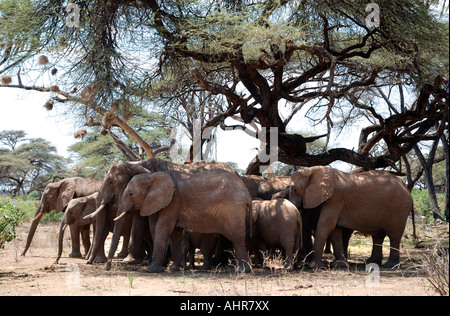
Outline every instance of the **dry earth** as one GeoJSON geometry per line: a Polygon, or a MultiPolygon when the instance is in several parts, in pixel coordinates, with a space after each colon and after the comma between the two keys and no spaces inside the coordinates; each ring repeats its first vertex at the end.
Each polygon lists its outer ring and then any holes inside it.
{"type": "MultiPolygon", "coordinates": [[[[70,239],[66,237],[64,252],[59,264],[55,264],[58,224],[53,224],[39,227],[29,251],[25,257],[20,256],[25,242],[29,224],[19,227],[19,238],[6,245],[5,249],[0,250],[0,295],[53,295],[114,296],[118,295],[187,296],[213,295],[238,296],[246,295],[269,296],[304,296],[315,295],[338,296],[342,295],[385,296],[423,296],[436,295],[428,282],[420,273],[420,256],[424,249],[415,249],[404,242],[402,248],[403,260],[401,270],[380,270],[379,283],[375,272],[366,272],[362,259],[369,256],[371,239],[361,236],[352,237],[350,268],[345,270],[315,271],[306,268],[302,270],[289,273],[280,270],[258,269],[249,274],[237,274],[231,269],[204,272],[200,271],[168,272],[160,274],[147,274],[146,265],[132,266],[124,266],[116,259],[111,270],[106,272],[104,264],[87,265],[85,259],[76,259],[67,257],[70,250],[70,239]]],[[[448,240],[448,225],[438,233],[448,240]]]]}

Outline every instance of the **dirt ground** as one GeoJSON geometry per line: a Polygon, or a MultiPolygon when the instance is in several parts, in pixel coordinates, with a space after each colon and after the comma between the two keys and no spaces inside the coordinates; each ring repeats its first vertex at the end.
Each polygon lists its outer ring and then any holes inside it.
{"type": "MultiPolygon", "coordinates": [[[[400,269],[365,272],[363,259],[369,257],[371,239],[361,236],[352,237],[350,251],[350,265],[348,269],[315,271],[305,268],[299,271],[287,272],[276,269],[255,269],[253,273],[245,274],[234,273],[232,268],[212,271],[198,271],[168,272],[160,274],[148,274],[146,270],[147,264],[136,266],[126,266],[115,260],[111,271],[105,271],[105,264],[87,265],[85,259],[69,258],[70,248],[69,236],[66,237],[64,252],[59,264],[54,264],[57,251],[57,237],[58,223],[39,227],[29,251],[25,257],[20,256],[26,240],[29,224],[25,224],[18,228],[20,236],[0,251],[0,296],[37,295],[128,296],[150,295],[155,296],[247,296],[308,296],[315,295],[338,296],[344,295],[381,296],[425,296],[436,295],[429,283],[420,273],[420,256],[427,248],[416,249],[404,242],[402,248],[402,264],[400,269]]],[[[424,232],[421,237],[431,246],[436,237],[448,240],[448,223],[436,232],[424,232]]],[[[388,254],[388,246],[384,251],[388,254]]]]}

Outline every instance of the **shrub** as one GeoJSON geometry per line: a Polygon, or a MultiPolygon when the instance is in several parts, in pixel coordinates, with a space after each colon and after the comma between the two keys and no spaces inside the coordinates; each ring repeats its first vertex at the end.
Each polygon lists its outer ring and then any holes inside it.
{"type": "Polygon", "coordinates": [[[4,244],[13,240],[16,236],[16,228],[19,224],[23,222],[23,213],[14,206],[9,199],[3,200],[0,199],[0,249],[4,249],[4,244]]]}
{"type": "Polygon", "coordinates": [[[442,245],[437,244],[434,248],[431,254],[423,254],[422,257],[423,262],[422,266],[425,276],[432,286],[440,295],[445,296],[449,296],[449,253],[448,248],[444,248],[442,245]]]}

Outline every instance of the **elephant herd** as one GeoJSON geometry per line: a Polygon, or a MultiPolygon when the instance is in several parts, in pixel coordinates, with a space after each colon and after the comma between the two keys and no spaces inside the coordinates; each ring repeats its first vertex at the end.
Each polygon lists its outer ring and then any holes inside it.
{"type": "Polygon", "coordinates": [[[372,255],[366,262],[382,265],[382,242],[387,235],[390,240],[390,254],[385,266],[392,267],[400,263],[399,248],[409,214],[414,212],[411,195],[401,180],[387,172],[373,171],[358,173],[345,173],[329,167],[311,167],[296,172],[290,177],[277,177],[269,180],[256,176],[239,176],[233,168],[220,162],[199,162],[187,165],[181,165],[154,158],[137,162],[125,162],[114,164],[102,182],[75,177],[48,184],[43,194],[30,228],[23,256],[27,252],[42,216],[51,211],[64,212],[59,231],[57,263],[61,257],[63,246],[63,236],[66,226],[70,227],[72,248],[71,257],[82,257],[80,246],[80,234],[88,263],[106,263],[109,270],[121,236],[123,240],[122,250],[116,255],[126,264],[141,264],[146,257],[151,260],[147,272],[164,272],[168,261],[172,260],[171,270],[187,267],[187,258],[192,269],[195,264],[194,254],[197,247],[203,255],[203,269],[209,269],[215,265],[233,263],[238,270],[251,271],[251,263],[259,264],[263,263],[262,251],[272,251],[278,247],[283,253],[286,270],[295,268],[300,260],[308,261],[311,267],[323,267],[322,254],[325,243],[330,239],[334,253],[336,265],[347,265],[347,244],[354,230],[371,235],[373,239],[372,255]],[[105,253],[105,241],[110,231],[113,235],[107,257],[105,253]],[[92,243],[89,234],[91,224],[94,228],[92,243]]]}

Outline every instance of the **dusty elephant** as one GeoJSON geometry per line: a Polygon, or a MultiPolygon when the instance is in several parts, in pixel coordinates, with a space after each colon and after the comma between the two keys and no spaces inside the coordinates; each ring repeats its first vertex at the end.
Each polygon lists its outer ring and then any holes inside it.
{"type": "Polygon", "coordinates": [[[181,246],[182,250],[182,265],[186,268],[195,269],[195,262],[194,257],[195,253],[195,249],[199,249],[203,256],[203,264],[200,269],[205,270],[211,269],[213,257],[219,245],[220,239],[218,234],[204,234],[193,231],[189,229],[184,229],[182,235],[182,242],[181,246]],[[189,266],[186,265],[186,259],[189,254],[189,266]]]}
{"type": "Polygon", "coordinates": [[[294,268],[295,259],[294,257],[298,252],[301,245],[302,231],[302,220],[299,210],[288,200],[282,198],[268,201],[258,200],[253,200],[252,224],[253,232],[251,242],[254,250],[261,261],[260,251],[268,250],[272,248],[280,247],[284,250],[286,257],[285,268],[291,270],[294,268]]]}
{"type": "MultiPolygon", "coordinates": [[[[113,165],[104,179],[97,200],[97,210],[90,216],[96,216],[96,233],[92,247],[92,251],[88,259],[88,263],[99,263],[106,262],[106,257],[104,251],[104,243],[109,231],[113,232],[114,226],[113,220],[117,215],[117,210],[123,191],[132,177],[136,175],[145,173],[172,170],[184,170],[185,172],[194,173],[206,170],[215,169],[222,169],[235,172],[231,167],[225,164],[216,162],[200,162],[187,165],[181,165],[169,162],[156,158],[151,158],[147,160],[136,162],[124,162],[113,165]]],[[[128,242],[131,233],[131,242],[128,253],[124,261],[131,264],[142,262],[143,257],[141,256],[144,239],[145,230],[148,229],[148,221],[140,216],[138,212],[133,217],[129,217],[122,233],[128,242]]],[[[122,252],[123,257],[127,249],[125,247],[122,252]]]]}
{"type": "MultiPolygon", "coordinates": [[[[29,231],[25,248],[21,255],[24,256],[30,247],[32,240],[42,217],[54,209],[57,212],[64,212],[71,200],[75,198],[87,196],[99,191],[102,181],[91,180],[79,177],[74,177],[61,180],[57,182],[48,184],[44,191],[37,209],[29,231]]],[[[71,227],[71,235],[79,234],[78,230],[75,226],[71,227]]]]}
{"type": "MultiPolygon", "coordinates": [[[[58,254],[55,263],[57,264],[62,254],[63,248],[64,231],[68,225],[76,225],[79,229],[83,237],[83,244],[85,252],[85,256],[87,256],[91,245],[89,237],[90,229],[91,224],[95,226],[95,218],[84,219],[83,217],[93,212],[96,208],[96,199],[98,194],[97,192],[91,195],[74,199],[71,200],[68,205],[60,224],[58,243],[58,254]]],[[[71,236],[72,248],[72,253],[68,256],[73,257],[81,257],[79,235],[71,236]],[[76,252],[74,255],[74,248],[76,252]]]]}
{"type": "Polygon", "coordinates": [[[266,179],[260,176],[250,175],[240,176],[246,186],[251,196],[252,200],[257,199],[270,200],[274,194],[284,190],[289,186],[291,181],[290,177],[282,176],[271,179],[266,179]]]}
{"type": "MultiPolygon", "coordinates": [[[[236,174],[223,170],[214,170],[197,173],[191,173],[169,170],[170,171],[138,175],[132,178],[124,192],[120,203],[117,221],[132,210],[139,210],[141,216],[148,216],[154,237],[152,264],[148,267],[148,272],[161,272],[165,270],[163,263],[164,253],[170,237],[175,228],[188,228],[200,233],[213,234],[222,234],[233,243],[239,268],[249,270],[246,243],[247,226],[251,225],[250,221],[251,211],[251,198],[244,184],[236,174]]],[[[114,255],[119,239],[120,232],[123,221],[118,221],[115,228],[108,259],[108,268],[114,255]]],[[[173,244],[179,248],[172,251],[180,253],[181,239],[173,244]]]]}
{"type": "Polygon", "coordinates": [[[324,265],[321,260],[324,244],[330,235],[337,263],[346,263],[343,246],[342,235],[342,228],[353,229],[372,236],[373,242],[372,255],[366,262],[381,265],[382,259],[382,245],[386,234],[390,240],[390,254],[389,259],[385,264],[386,268],[399,264],[399,252],[400,242],[404,232],[408,216],[413,210],[413,202],[409,192],[401,180],[387,172],[379,171],[373,171],[351,174],[342,172],[332,168],[319,166],[298,171],[293,174],[290,195],[290,200],[298,207],[309,209],[320,207],[320,213],[315,234],[313,267],[319,267],[324,265]]]}

